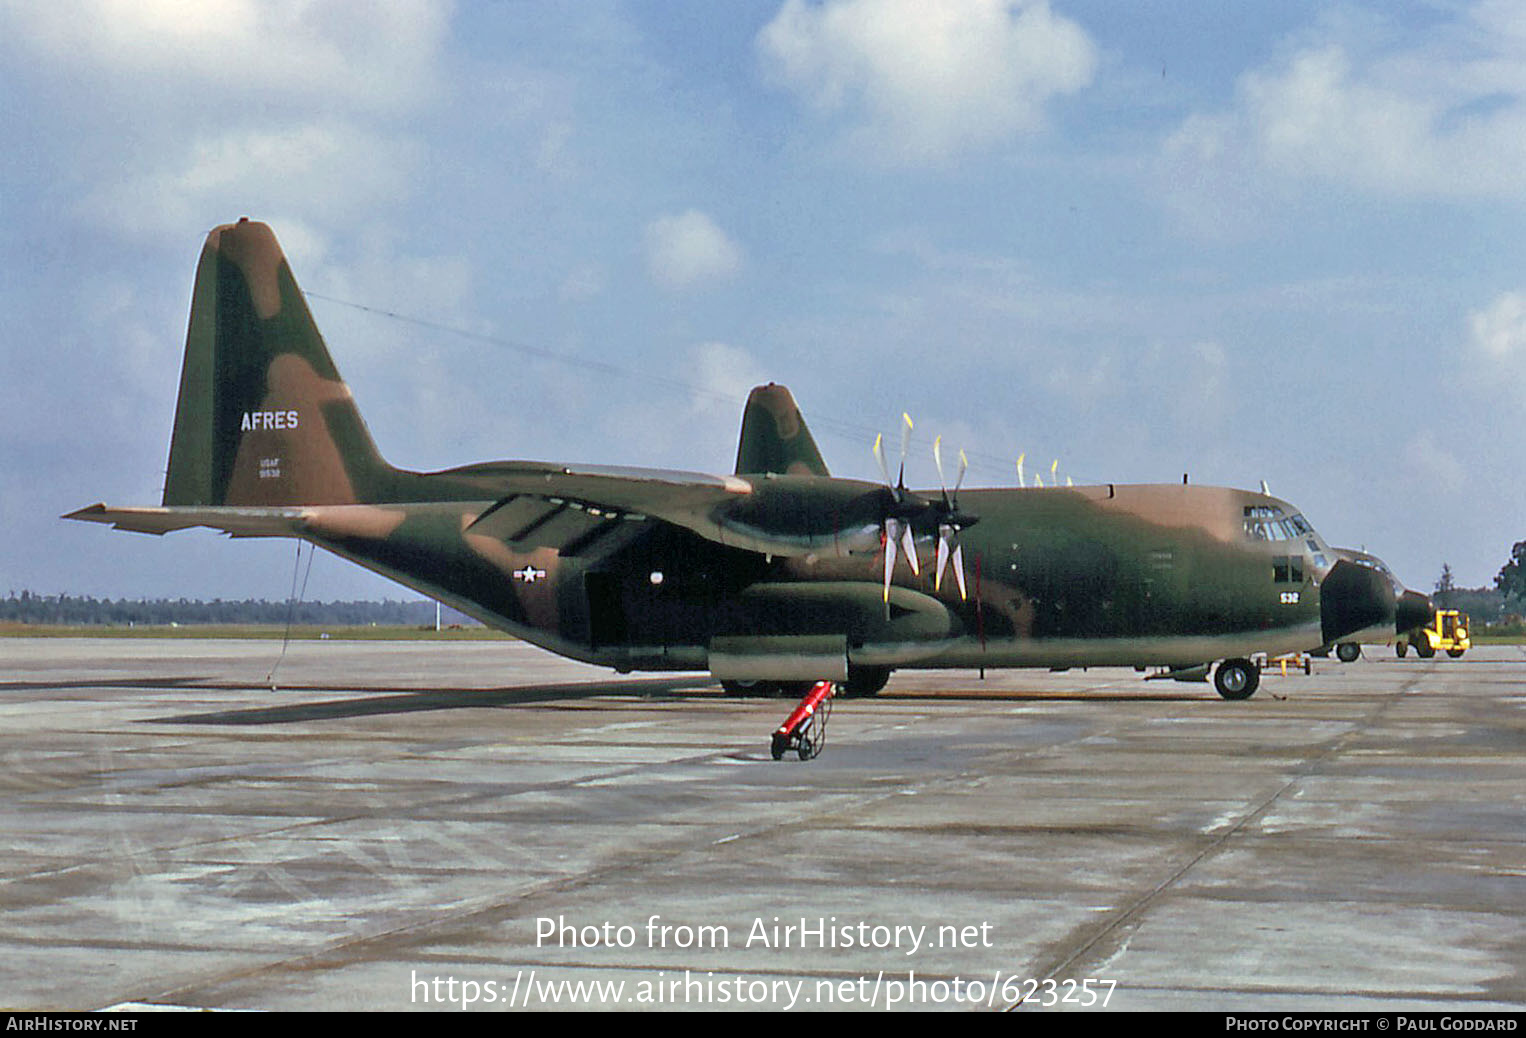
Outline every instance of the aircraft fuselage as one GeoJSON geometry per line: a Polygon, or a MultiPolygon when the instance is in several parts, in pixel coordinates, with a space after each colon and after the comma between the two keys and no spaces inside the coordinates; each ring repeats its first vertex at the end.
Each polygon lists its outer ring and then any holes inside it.
{"type": "MultiPolygon", "coordinates": [[[[919,576],[901,558],[886,603],[880,545],[866,549],[859,523],[839,521],[836,551],[830,522],[820,525],[820,550],[773,556],[723,544],[667,523],[568,500],[484,496],[492,466],[474,466],[472,475],[417,476],[434,502],[310,507],[302,535],[325,548],[452,604],[486,623],[559,653],[622,670],[707,669],[717,640],[728,658],[740,649],[777,657],[792,652],[844,653],[847,664],[885,667],[1171,665],[1263,652],[1290,652],[1322,645],[1320,583],[1330,567],[1323,542],[1310,530],[1294,538],[1256,539],[1248,530],[1250,513],[1296,515],[1288,504],[1250,492],[1208,487],[1158,485],[964,491],[960,504],[981,519],[962,535],[969,571],[965,599],[951,578],[934,591],[935,535],[918,535],[919,576]],[[495,506],[498,535],[475,534],[471,524],[495,506]]],[[[822,515],[809,501],[809,482],[828,497],[849,481],[795,476],[802,514],[822,515]]]]}

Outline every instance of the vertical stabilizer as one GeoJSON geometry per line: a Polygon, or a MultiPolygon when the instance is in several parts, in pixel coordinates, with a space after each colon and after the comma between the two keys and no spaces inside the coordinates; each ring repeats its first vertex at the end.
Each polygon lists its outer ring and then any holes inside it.
{"type": "Polygon", "coordinates": [[[784,386],[771,383],[752,389],[744,412],[735,472],[739,474],[773,473],[795,475],[829,475],[826,465],[790,391],[784,386]]]}
{"type": "Polygon", "coordinates": [[[205,242],[196,276],[163,502],[167,506],[265,506],[354,503],[384,499],[398,474],[379,455],[345,383],[341,380],[275,237],[267,224],[244,220],[214,229],[205,242]]]}

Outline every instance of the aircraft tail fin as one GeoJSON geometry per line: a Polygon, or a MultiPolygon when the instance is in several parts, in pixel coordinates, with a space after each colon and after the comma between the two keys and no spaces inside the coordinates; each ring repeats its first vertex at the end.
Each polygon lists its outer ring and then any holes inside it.
{"type": "Polygon", "coordinates": [[[245,219],[210,231],[197,270],[163,500],[165,506],[267,506],[345,504],[384,500],[399,474],[379,454],[348,389],[336,369],[270,226],[245,219]]]}
{"type": "Polygon", "coordinates": [[[792,395],[786,387],[770,383],[751,390],[744,412],[735,471],[739,474],[773,473],[828,476],[827,467],[792,395]]]}

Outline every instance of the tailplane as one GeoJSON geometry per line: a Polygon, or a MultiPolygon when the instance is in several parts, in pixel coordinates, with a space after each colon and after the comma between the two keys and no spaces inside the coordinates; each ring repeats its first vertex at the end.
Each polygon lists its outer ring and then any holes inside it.
{"type": "Polygon", "coordinates": [[[400,474],[382,459],[329,353],[269,225],[244,220],[214,229],[207,238],[197,271],[163,501],[164,506],[267,506],[348,504],[385,500],[400,474]]]}
{"type": "Polygon", "coordinates": [[[751,390],[744,412],[735,472],[739,474],[772,473],[794,475],[829,475],[827,467],[792,395],[786,387],[771,383],[751,390]]]}

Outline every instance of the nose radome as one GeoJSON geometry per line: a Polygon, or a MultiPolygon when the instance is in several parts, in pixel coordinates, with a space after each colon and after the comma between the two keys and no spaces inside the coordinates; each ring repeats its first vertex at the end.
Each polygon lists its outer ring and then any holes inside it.
{"type": "Polygon", "coordinates": [[[1392,621],[1397,614],[1394,589],[1389,579],[1375,569],[1342,559],[1328,573],[1321,585],[1321,616],[1322,636],[1326,644],[1333,644],[1345,636],[1367,628],[1392,621]]]}
{"type": "Polygon", "coordinates": [[[1399,597],[1396,608],[1395,631],[1400,634],[1430,624],[1435,611],[1434,606],[1429,597],[1414,591],[1407,590],[1399,597]]]}

